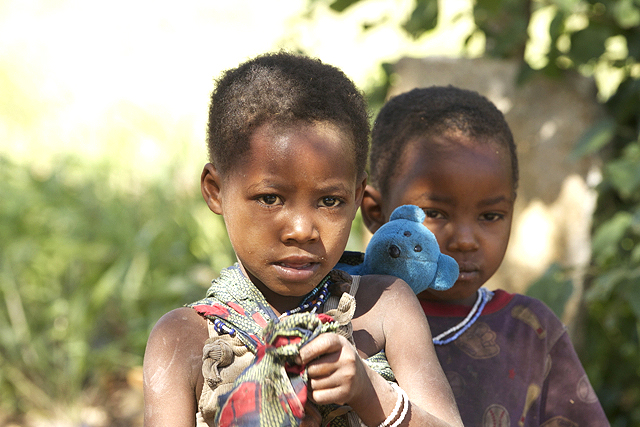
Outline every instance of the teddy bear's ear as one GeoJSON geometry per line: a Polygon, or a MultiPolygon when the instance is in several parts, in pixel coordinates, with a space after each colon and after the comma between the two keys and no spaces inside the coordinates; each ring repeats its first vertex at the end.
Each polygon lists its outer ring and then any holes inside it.
{"type": "Polygon", "coordinates": [[[424,222],[425,216],[424,211],[418,207],[414,205],[403,205],[396,208],[392,213],[390,217],[390,221],[397,219],[404,219],[420,223],[424,222]]]}
{"type": "Polygon", "coordinates": [[[447,255],[441,253],[438,258],[436,274],[429,287],[433,289],[442,291],[451,288],[457,280],[459,273],[459,266],[453,258],[447,255]]]}

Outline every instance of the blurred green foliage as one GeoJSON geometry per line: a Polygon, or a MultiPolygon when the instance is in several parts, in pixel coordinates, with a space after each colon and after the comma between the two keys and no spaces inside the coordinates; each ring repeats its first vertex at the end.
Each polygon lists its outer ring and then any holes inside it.
{"type": "Polygon", "coordinates": [[[639,144],[640,104],[640,3],[631,0],[613,1],[566,1],[557,0],[543,3],[554,6],[554,17],[548,32],[551,39],[547,65],[539,71],[562,79],[564,70],[577,69],[589,74],[598,68],[605,68],[619,76],[621,82],[604,104],[610,116],[597,124],[576,146],[576,155],[599,153],[605,161],[602,172],[603,178],[598,187],[598,203],[594,217],[592,237],[592,265],[587,282],[585,297],[585,319],[582,332],[586,343],[581,352],[581,358],[594,387],[613,426],[640,426],[640,244],[640,148],[639,144]],[[613,41],[624,48],[622,54],[611,49],[613,41]],[[584,24],[577,28],[569,22],[579,17],[584,24]]]}
{"type": "Polygon", "coordinates": [[[208,210],[195,186],[191,192],[177,188],[169,173],[166,180],[137,186],[135,191],[121,188],[116,170],[104,164],[89,164],[73,158],[62,159],[48,172],[14,163],[0,156],[0,243],[0,301],[3,306],[0,314],[0,414],[19,414],[33,409],[46,411],[58,407],[72,406],[91,389],[96,396],[108,397],[104,389],[110,379],[122,378],[130,367],[141,365],[146,341],[153,325],[165,312],[201,297],[218,270],[234,261],[222,220],[208,210]]]}
{"type": "Polygon", "coordinates": [[[544,274],[531,284],[527,289],[526,294],[534,298],[544,301],[549,308],[560,318],[562,318],[567,304],[573,292],[573,284],[567,270],[557,263],[553,263],[544,274]]]}

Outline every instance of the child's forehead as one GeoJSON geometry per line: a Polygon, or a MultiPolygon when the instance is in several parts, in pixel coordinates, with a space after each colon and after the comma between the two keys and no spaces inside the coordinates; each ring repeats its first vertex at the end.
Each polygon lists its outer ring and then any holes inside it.
{"type": "Polygon", "coordinates": [[[282,155],[302,150],[313,150],[319,157],[331,150],[339,150],[355,164],[355,158],[353,138],[339,126],[330,122],[322,121],[318,122],[300,121],[289,123],[266,123],[256,128],[249,140],[249,151],[251,155],[259,151],[282,155]]]}
{"type": "Polygon", "coordinates": [[[224,178],[231,188],[238,186],[254,190],[259,188],[263,190],[267,188],[289,194],[314,194],[319,192],[342,191],[350,191],[357,185],[359,173],[356,166],[355,157],[344,142],[342,133],[330,126],[309,124],[305,126],[298,126],[275,129],[269,126],[256,130],[251,138],[249,151],[238,161],[224,178]]]}
{"type": "Polygon", "coordinates": [[[480,200],[501,198],[505,200],[513,200],[511,165],[508,152],[498,143],[474,143],[468,140],[451,140],[434,138],[429,141],[417,140],[408,145],[399,162],[387,193],[393,207],[406,203],[418,204],[419,200],[464,200],[467,204],[480,200]]]}
{"type": "Polygon", "coordinates": [[[489,137],[475,137],[459,131],[452,131],[444,134],[439,134],[424,136],[413,138],[407,143],[401,157],[404,159],[421,158],[426,160],[437,157],[465,157],[469,156],[494,157],[504,160],[510,160],[511,155],[508,147],[497,140],[489,137]]]}
{"type": "Polygon", "coordinates": [[[452,135],[437,135],[417,138],[408,143],[401,155],[395,175],[397,179],[403,176],[408,179],[418,179],[422,176],[458,171],[462,168],[493,170],[496,175],[504,175],[504,180],[511,180],[511,165],[509,149],[498,142],[488,139],[479,139],[461,134],[452,135]]]}

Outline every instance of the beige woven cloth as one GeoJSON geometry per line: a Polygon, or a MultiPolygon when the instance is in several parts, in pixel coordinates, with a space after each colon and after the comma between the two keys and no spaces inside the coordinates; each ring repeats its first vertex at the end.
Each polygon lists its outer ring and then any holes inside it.
{"type": "MultiPolygon", "coordinates": [[[[247,348],[238,337],[232,337],[226,334],[218,335],[211,320],[207,320],[209,334],[209,338],[205,343],[203,350],[203,361],[202,370],[204,378],[203,390],[199,402],[199,411],[196,415],[197,427],[213,426],[216,413],[218,396],[230,391],[236,378],[251,364],[255,356],[247,348]]],[[[355,346],[352,335],[352,329],[351,320],[355,312],[356,305],[355,296],[359,286],[360,276],[351,276],[351,281],[345,280],[345,288],[341,296],[332,294],[327,300],[322,311],[332,317],[341,325],[337,333],[344,336],[355,346]]],[[[348,413],[349,425],[358,427],[363,426],[358,416],[353,412],[348,412],[350,407],[342,407],[342,410],[335,411],[335,416],[340,416],[346,412],[348,413]]],[[[346,274],[336,270],[337,278],[346,274]]],[[[327,419],[325,425],[332,420],[327,419]]]]}

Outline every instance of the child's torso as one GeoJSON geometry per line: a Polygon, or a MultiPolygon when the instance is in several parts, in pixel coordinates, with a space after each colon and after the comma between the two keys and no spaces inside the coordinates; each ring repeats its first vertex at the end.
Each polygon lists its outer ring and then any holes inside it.
{"type": "MultiPolygon", "coordinates": [[[[483,313],[468,330],[451,343],[435,346],[438,358],[453,390],[465,426],[547,426],[607,425],[600,406],[581,365],[574,352],[564,326],[550,310],[539,301],[520,295],[514,295],[497,290],[494,298],[486,307],[483,313]]],[[[422,302],[434,336],[454,326],[464,318],[469,309],[461,311],[459,306],[450,308],[448,315],[434,304],[422,302]]]]}

